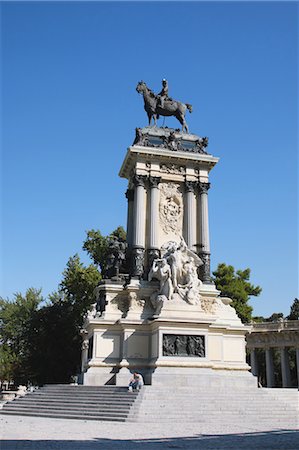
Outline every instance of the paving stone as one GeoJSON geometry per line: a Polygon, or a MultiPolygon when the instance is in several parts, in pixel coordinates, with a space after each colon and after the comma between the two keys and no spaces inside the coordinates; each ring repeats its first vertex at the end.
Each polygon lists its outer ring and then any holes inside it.
{"type": "Polygon", "coordinates": [[[1,450],[130,450],[165,450],[169,449],[216,450],[298,450],[299,434],[299,428],[273,429],[269,426],[257,425],[253,426],[247,423],[244,419],[227,424],[209,423],[195,423],[189,424],[184,422],[143,424],[139,423],[120,423],[77,420],[55,419],[35,417],[1,416],[0,420],[1,450]]]}

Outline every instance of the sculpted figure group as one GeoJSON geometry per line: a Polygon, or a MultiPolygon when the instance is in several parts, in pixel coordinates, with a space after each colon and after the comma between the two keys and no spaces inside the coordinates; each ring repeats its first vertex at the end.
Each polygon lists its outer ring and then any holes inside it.
{"type": "Polygon", "coordinates": [[[200,300],[199,288],[202,283],[199,279],[197,273],[197,269],[202,263],[201,259],[193,252],[188,248],[183,238],[179,243],[171,241],[164,245],[161,249],[162,257],[154,260],[148,278],[150,282],[154,278],[160,281],[160,286],[158,291],[152,294],[150,300],[155,312],[154,317],[159,315],[165,301],[170,300],[182,300],[192,305],[198,304],[200,300]]]}

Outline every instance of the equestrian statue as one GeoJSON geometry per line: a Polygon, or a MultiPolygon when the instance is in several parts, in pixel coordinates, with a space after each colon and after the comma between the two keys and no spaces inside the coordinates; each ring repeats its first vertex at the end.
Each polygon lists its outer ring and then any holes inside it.
{"type": "Polygon", "coordinates": [[[154,125],[157,126],[157,119],[159,119],[159,116],[175,116],[182,125],[182,131],[188,133],[188,127],[185,118],[187,108],[190,113],[192,112],[192,105],[174,100],[168,96],[168,83],[166,79],[162,79],[162,89],[160,93],[156,95],[151,89],[149,89],[144,81],[141,81],[138,83],[136,88],[137,92],[143,95],[144,103],[144,108],[148,116],[149,126],[151,126],[152,117],[154,120],[154,125]]]}

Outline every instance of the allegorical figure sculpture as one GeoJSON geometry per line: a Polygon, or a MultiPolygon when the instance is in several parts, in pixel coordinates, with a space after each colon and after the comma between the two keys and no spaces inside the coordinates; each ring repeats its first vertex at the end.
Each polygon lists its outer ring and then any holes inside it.
{"type": "Polygon", "coordinates": [[[151,303],[154,309],[154,317],[159,315],[165,301],[170,300],[182,300],[190,304],[195,305],[200,303],[200,296],[199,289],[202,282],[198,279],[197,269],[202,263],[201,259],[193,252],[188,248],[183,238],[179,243],[172,241],[168,242],[162,246],[161,251],[162,257],[154,259],[148,278],[150,282],[154,278],[160,281],[159,290],[153,293],[150,298],[151,303]]]}
{"type": "Polygon", "coordinates": [[[111,236],[109,239],[107,255],[106,264],[104,268],[103,273],[104,278],[110,278],[114,277],[119,278],[120,270],[125,260],[126,250],[126,243],[121,239],[115,236],[111,236]]]}
{"type": "Polygon", "coordinates": [[[168,84],[167,80],[163,79],[162,82],[162,88],[161,92],[157,95],[150,89],[149,89],[144,81],[141,81],[138,83],[136,88],[137,92],[143,95],[144,103],[144,108],[148,116],[149,124],[150,127],[152,118],[154,119],[154,125],[156,125],[159,118],[159,116],[172,116],[176,117],[182,126],[182,131],[188,133],[188,127],[185,118],[186,111],[192,112],[192,107],[189,103],[184,103],[174,100],[168,96],[168,84]]]}

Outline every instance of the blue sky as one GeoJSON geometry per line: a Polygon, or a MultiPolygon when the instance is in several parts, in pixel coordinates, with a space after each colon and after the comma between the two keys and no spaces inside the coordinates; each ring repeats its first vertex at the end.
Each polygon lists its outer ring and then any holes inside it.
{"type": "MultiPolygon", "coordinates": [[[[163,76],[169,80],[170,96],[193,104],[193,113],[187,118],[191,132],[209,137],[209,151],[221,159],[212,172],[209,197],[212,268],[222,261],[239,269],[252,268],[252,282],[264,288],[262,294],[251,302],[257,315],[281,311],[286,314],[298,291],[297,185],[298,111],[297,62],[298,4],[291,2],[193,2],[189,3],[63,2],[1,3],[2,35],[2,111],[3,117],[2,154],[2,296],[9,296],[18,291],[24,292],[29,286],[42,287],[44,296],[56,289],[68,258],[77,252],[88,262],[81,249],[86,229],[99,228],[104,235],[126,223],[126,181],[117,176],[127,149],[134,139],[134,128],[147,125],[142,100],[135,91],[136,83],[143,78],[154,91],[160,90],[163,76]]],[[[165,125],[177,127],[175,119],[167,117],[165,125]]]]}

